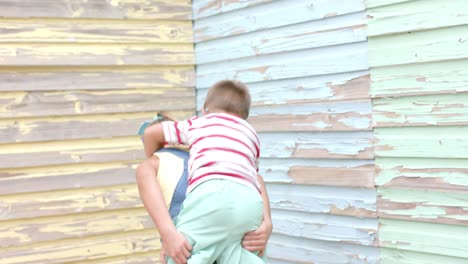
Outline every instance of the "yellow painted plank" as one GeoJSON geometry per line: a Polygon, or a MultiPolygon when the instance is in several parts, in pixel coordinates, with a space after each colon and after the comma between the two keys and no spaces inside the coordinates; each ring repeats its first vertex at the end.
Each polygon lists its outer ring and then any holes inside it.
{"type": "Polygon", "coordinates": [[[64,189],[93,188],[98,187],[135,183],[135,170],[138,164],[137,160],[127,162],[90,163],[72,164],[53,166],[7,169],[0,169],[0,195],[59,190],[64,189]]]}
{"type": "Polygon", "coordinates": [[[24,246],[5,248],[7,249],[0,249],[0,263],[5,264],[43,263],[60,263],[78,261],[128,255],[134,253],[140,253],[154,251],[160,248],[159,236],[155,229],[136,231],[110,235],[82,238],[69,239],[40,243],[24,246]]]}
{"type": "Polygon", "coordinates": [[[32,91],[36,90],[47,91],[78,90],[107,90],[164,87],[194,87],[194,66],[183,66],[161,67],[152,66],[144,67],[129,66],[123,67],[89,67],[14,67],[0,68],[0,91],[32,91]]]}
{"type": "Polygon", "coordinates": [[[66,264],[160,264],[159,260],[160,250],[155,250],[153,251],[148,251],[144,253],[132,253],[131,255],[127,255],[115,257],[105,258],[93,260],[80,261],[76,262],[70,262],[66,264]]]}
{"type": "Polygon", "coordinates": [[[0,43],[102,43],[193,43],[192,24],[190,21],[171,21],[163,20],[159,21],[149,20],[114,20],[92,19],[0,19],[0,27],[3,31],[0,39],[0,43]]]}
{"type": "MultiPolygon", "coordinates": [[[[102,138],[129,136],[135,135],[137,129],[143,121],[150,120],[155,114],[154,110],[153,112],[133,113],[104,114],[61,116],[51,116],[27,118],[0,119],[0,143],[29,142],[79,139],[102,138]]],[[[176,111],[157,111],[169,116],[176,120],[186,119],[195,115],[194,110],[176,111]]],[[[39,109],[47,111],[48,107],[53,108],[54,104],[39,109]]],[[[64,110],[57,109],[57,111],[65,111],[64,110]]]]}
{"type": "Polygon", "coordinates": [[[194,64],[194,53],[192,44],[86,44],[29,44],[0,44],[0,66],[89,66],[120,65],[190,65],[194,64]]]}
{"type": "Polygon", "coordinates": [[[185,87],[177,88],[159,88],[137,89],[113,90],[99,91],[101,90],[87,91],[48,91],[26,92],[7,92],[0,94],[0,118],[36,117],[45,116],[56,116],[90,114],[117,113],[148,112],[152,112],[184,110],[195,110],[195,92],[193,88],[185,87]]]}
{"type": "Polygon", "coordinates": [[[23,0],[19,1],[15,0],[2,0],[0,3],[0,17],[14,17],[25,18],[34,17],[57,18],[94,18],[101,19],[105,18],[118,19],[163,19],[188,20],[192,19],[191,0],[114,0],[110,1],[98,0],[89,1],[77,0],[23,0]]]}
{"type": "Polygon", "coordinates": [[[10,220],[24,218],[32,218],[44,216],[63,215],[74,213],[92,212],[128,208],[142,207],[142,205],[136,184],[128,184],[126,185],[120,185],[102,188],[74,189],[20,194],[6,195],[0,196],[0,220],[10,220]]]}
{"type": "Polygon", "coordinates": [[[77,163],[88,163],[118,161],[127,161],[144,158],[143,147],[140,137],[134,136],[132,137],[125,137],[102,139],[97,139],[75,140],[29,143],[6,144],[0,145],[0,168],[14,168],[77,163]]]}
{"type": "Polygon", "coordinates": [[[60,216],[42,217],[31,219],[12,220],[8,221],[0,222],[0,249],[5,247],[22,246],[42,242],[58,240],[69,238],[82,238],[92,236],[141,230],[148,228],[154,228],[152,221],[145,208],[136,208],[134,209],[128,209],[107,211],[92,213],[82,213],[60,216]]]}

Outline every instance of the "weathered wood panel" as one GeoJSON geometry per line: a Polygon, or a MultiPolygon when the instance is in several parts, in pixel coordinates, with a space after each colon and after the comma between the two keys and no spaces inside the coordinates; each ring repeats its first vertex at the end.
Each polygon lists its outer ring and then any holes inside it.
{"type": "Polygon", "coordinates": [[[292,1],[281,0],[275,1],[229,1],[232,7],[227,7],[227,1],[194,0],[195,49],[197,64],[197,109],[201,110],[207,90],[212,84],[222,79],[240,80],[248,85],[252,96],[252,105],[249,121],[260,133],[261,148],[260,172],[265,178],[272,206],[275,228],[268,252],[270,263],[376,263],[378,252],[373,242],[376,225],[376,194],[374,190],[373,145],[366,37],[365,30],[364,1],[324,1],[320,0],[292,1]]]}
{"type": "Polygon", "coordinates": [[[375,190],[369,189],[345,188],[334,187],[278,184],[267,184],[267,188],[269,193],[271,206],[274,209],[279,209],[306,212],[315,213],[326,213],[336,215],[343,215],[359,217],[367,217],[376,218],[376,195],[375,190]]]}
{"type": "Polygon", "coordinates": [[[468,225],[468,191],[458,191],[448,190],[444,191],[424,190],[385,188],[379,188],[377,193],[378,195],[377,205],[378,209],[378,216],[386,218],[401,219],[406,220],[449,224],[464,225],[468,225]]]}
{"type": "Polygon", "coordinates": [[[426,264],[439,263],[462,264],[466,264],[466,259],[434,254],[414,252],[415,251],[399,250],[384,248],[380,248],[380,263],[385,264],[417,263],[426,264]]]}
{"type": "Polygon", "coordinates": [[[446,61],[409,65],[402,65],[377,68],[372,68],[372,83],[371,96],[376,98],[383,97],[432,94],[451,94],[459,92],[468,92],[468,87],[466,84],[468,81],[468,60],[462,60],[458,61],[446,61]]]}
{"type": "Polygon", "coordinates": [[[273,28],[314,20],[356,12],[364,10],[364,3],[360,0],[351,0],[344,3],[340,1],[336,1],[332,2],[325,0],[286,1],[275,1],[261,5],[254,6],[250,8],[238,10],[238,11],[207,18],[195,20],[194,26],[195,40],[197,42],[246,33],[264,29],[273,28]]]}
{"type": "Polygon", "coordinates": [[[263,56],[240,59],[233,63],[229,61],[206,64],[197,66],[197,87],[203,88],[209,87],[221,79],[237,79],[247,83],[310,76],[340,73],[367,70],[368,66],[367,61],[367,46],[365,42],[333,47],[325,47],[316,49],[274,54],[264,57],[263,56]]]}
{"type": "MultiPolygon", "coordinates": [[[[347,73],[324,75],[320,76],[296,78],[283,80],[252,83],[248,85],[252,99],[252,106],[255,107],[265,105],[309,103],[316,102],[348,100],[365,99],[369,98],[368,90],[369,86],[370,78],[367,71],[360,71],[347,73]]],[[[208,88],[201,88],[197,90],[197,104],[198,110],[201,110],[208,88]]]]}
{"type": "Polygon", "coordinates": [[[0,247],[9,247],[27,245],[42,242],[58,240],[69,238],[92,236],[131,231],[142,230],[146,228],[154,228],[154,224],[144,208],[136,208],[138,209],[115,210],[115,211],[81,214],[77,214],[62,216],[44,217],[32,219],[7,221],[2,223],[0,230],[0,235],[2,239],[0,242],[0,247]]]}
{"type": "Polygon", "coordinates": [[[193,48],[191,44],[109,44],[104,46],[101,44],[82,44],[78,45],[58,44],[4,44],[0,46],[0,65],[7,66],[85,66],[122,65],[189,65],[194,63],[193,48]]]}
{"type": "MultiPolygon", "coordinates": [[[[376,36],[399,33],[403,33],[419,31],[439,28],[462,25],[468,24],[468,10],[459,8],[467,1],[461,0],[452,0],[449,5],[445,0],[432,0],[422,4],[415,1],[406,1],[396,5],[391,5],[366,11],[371,18],[372,25],[368,31],[368,36],[376,36]]],[[[368,5],[372,6],[379,3],[375,0],[368,0],[368,5]]]]}
{"type": "MultiPolygon", "coordinates": [[[[366,6],[368,9],[381,6],[385,6],[394,4],[408,2],[414,0],[366,0],[366,6]]],[[[367,12],[369,11],[367,10],[366,10],[367,12]]]]}
{"type": "Polygon", "coordinates": [[[447,95],[417,96],[411,97],[389,98],[377,99],[373,101],[373,112],[374,127],[416,126],[422,126],[435,125],[439,126],[456,125],[468,125],[468,93],[457,93],[459,94],[447,95]]]}
{"type": "Polygon", "coordinates": [[[377,128],[374,130],[376,139],[376,144],[375,155],[385,157],[413,157],[420,158],[424,157],[429,158],[468,158],[468,126],[448,126],[446,127],[416,127],[394,128],[377,128]]]}
{"type": "Polygon", "coordinates": [[[193,88],[159,88],[95,91],[97,90],[88,91],[48,91],[26,92],[2,93],[0,96],[0,118],[34,117],[47,116],[57,116],[87,114],[119,113],[150,112],[184,110],[195,109],[195,103],[193,99],[195,95],[193,88]]]}
{"type": "Polygon", "coordinates": [[[128,184],[135,183],[135,169],[138,163],[132,162],[95,163],[93,164],[89,163],[74,165],[51,166],[27,168],[7,169],[0,170],[0,195],[22,193],[68,189],[88,188],[106,186],[128,184]]]}
{"type": "MultiPolygon", "coordinates": [[[[64,116],[31,118],[11,119],[0,120],[0,143],[29,142],[48,141],[80,139],[101,138],[131,136],[135,135],[137,129],[142,122],[152,118],[156,112],[145,113],[135,113],[103,114],[64,116]]],[[[160,111],[177,120],[181,119],[185,119],[193,116],[193,108],[185,111],[160,111]]],[[[47,109],[41,107],[38,111],[43,110],[47,109]]],[[[109,106],[105,105],[103,107],[107,108],[109,106]]]]}
{"type": "Polygon", "coordinates": [[[60,141],[29,143],[7,144],[0,145],[0,169],[5,168],[14,168],[65,164],[76,163],[92,163],[118,161],[122,161],[139,160],[144,159],[143,146],[140,137],[127,137],[104,139],[91,139],[76,141],[60,141]]]}
{"type": "Polygon", "coordinates": [[[61,263],[91,259],[95,259],[121,255],[127,255],[133,253],[152,251],[157,250],[160,246],[159,237],[155,235],[158,233],[154,230],[128,232],[120,234],[102,236],[85,238],[80,238],[64,240],[58,243],[50,242],[27,246],[15,247],[4,249],[0,249],[0,262],[7,264],[40,263],[61,263]]]}
{"type": "Polygon", "coordinates": [[[0,39],[0,43],[27,43],[31,42],[38,43],[98,43],[102,44],[115,43],[193,43],[192,24],[190,21],[178,21],[162,20],[158,21],[136,20],[105,20],[101,19],[97,20],[79,19],[6,19],[0,19],[0,31],[2,35],[0,39]]]}
{"type": "Polygon", "coordinates": [[[191,13],[191,3],[187,0],[120,0],[116,1],[96,0],[86,1],[88,0],[43,0],[39,1],[33,0],[24,0],[20,1],[14,0],[0,0],[0,17],[13,17],[28,18],[32,17],[47,18],[90,18],[103,19],[107,18],[112,19],[158,19],[181,20],[189,20],[192,18],[191,13]]]}
{"type": "Polygon", "coordinates": [[[373,179],[374,168],[372,160],[335,159],[295,159],[262,158],[260,161],[260,173],[268,183],[285,183],[309,185],[338,186],[373,188],[374,184],[373,179]]]}
{"type": "Polygon", "coordinates": [[[314,214],[295,211],[273,210],[275,217],[273,224],[275,233],[285,235],[317,240],[331,241],[370,246],[373,245],[377,231],[378,219],[367,218],[365,220],[353,217],[322,214],[314,214]]]}
{"type": "Polygon", "coordinates": [[[309,239],[297,238],[285,235],[273,234],[270,240],[269,253],[270,263],[328,263],[339,264],[343,263],[364,264],[378,264],[378,249],[373,247],[368,246],[352,245],[344,243],[330,242],[309,239]]]}
{"type": "Polygon", "coordinates": [[[159,250],[150,251],[152,250],[141,253],[133,253],[129,255],[118,256],[116,257],[104,258],[93,260],[89,260],[73,262],[73,264],[156,264],[160,263],[159,260],[159,250]]]}
{"type": "Polygon", "coordinates": [[[405,250],[456,257],[468,258],[468,231],[465,226],[439,224],[431,223],[425,223],[410,221],[384,219],[380,219],[379,239],[379,243],[382,247],[394,249],[405,250]]]}
{"type": "Polygon", "coordinates": [[[295,158],[336,159],[369,159],[373,158],[373,137],[371,132],[333,132],[328,133],[260,133],[259,136],[261,143],[261,157],[278,158],[287,158],[291,157],[295,158]]]}
{"type": "Polygon", "coordinates": [[[235,1],[229,0],[193,0],[193,15],[195,20],[197,20],[206,17],[240,9],[257,5],[264,3],[272,2],[274,0],[239,0],[235,1]]]}
{"type": "Polygon", "coordinates": [[[32,218],[44,216],[64,215],[68,214],[77,213],[93,212],[118,209],[142,207],[143,206],[141,202],[136,184],[129,184],[103,188],[87,189],[82,189],[78,191],[75,189],[41,192],[18,194],[0,196],[0,220],[12,220],[20,218],[32,218]]]}
{"type": "Polygon", "coordinates": [[[253,108],[249,116],[249,121],[257,131],[263,132],[268,131],[278,132],[279,131],[348,131],[371,130],[371,103],[369,99],[364,101],[355,101],[349,102],[345,101],[329,103],[303,104],[297,104],[279,105],[253,108]]]}
{"type": "Polygon", "coordinates": [[[466,41],[468,34],[468,27],[464,26],[453,27],[416,32],[409,34],[401,34],[372,38],[369,39],[369,63],[371,67],[379,67],[386,66],[428,62],[446,60],[459,60],[468,58],[468,41],[466,41]],[[445,37],[440,38],[441,35],[445,37]],[[380,51],[385,50],[385,52],[380,51]]]}
{"type": "Polygon", "coordinates": [[[11,68],[11,67],[0,69],[0,91],[52,91],[75,90],[98,90],[121,89],[146,88],[163,87],[194,87],[194,68],[190,66],[154,67],[149,66],[147,67],[25,67],[11,68]]]}
{"type": "Polygon", "coordinates": [[[228,43],[223,39],[208,41],[196,44],[197,64],[203,64],[211,62],[220,61],[236,58],[262,55],[276,53],[282,53],[290,51],[345,44],[366,41],[365,26],[365,18],[363,13],[355,13],[347,15],[334,17],[281,27],[232,37],[228,43]],[[340,38],[335,37],[339,34],[340,38]]]}
{"type": "Polygon", "coordinates": [[[442,159],[430,158],[426,159],[406,158],[376,158],[377,165],[376,172],[375,184],[379,186],[388,187],[397,187],[421,189],[450,190],[459,190],[468,191],[468,163],[463,159],[442,159]]]}

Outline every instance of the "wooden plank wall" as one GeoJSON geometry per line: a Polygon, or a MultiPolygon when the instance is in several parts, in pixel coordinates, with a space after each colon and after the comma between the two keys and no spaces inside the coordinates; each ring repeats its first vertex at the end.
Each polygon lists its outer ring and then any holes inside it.
{"type": "Polygon", "coordinates": [[[0,0],[0,263],[4,264],[85,262],[90,263],[153,263],[158,260],[159,237],[140,201],[135,182],[134,170],[138,160],[143,158],[141,142],[135,135],[140,122],[153,116],[156,111],[165,111],[181,119],[195,114],[194,59],[191,0],[87,0],[0,0]]]}
{"type": "Polygon", "coordinates": [[[463,0],[446,1],[442,0],[421,1],[369,0],[367,13],[370,19],[368,27],[371,82],[371,91],[376,142],[376,181],[378,197],[377,206],[379,221],[378,243],[381,248],[381,263],[468,263],[468,257],[468,2],[463,0]]]}
{"type": "Polygon", "coordinates": [[[250,121],[259,132],[262,145],[261,173],[266,179],[273,209],[274,230],[269,249],[270,263],[378,263],[378,252],[375,243],[378,222],[376,218],[376,193],[374,186],[373,135],[372,130],[366,33],[365,6],[363,0],[254,0],[250,1],[204,0],[194,0],[193,4],[196,63],[197,106],[199,111],[208,87],[220,79],[237,79],[247,83],[254,98],[250,121]]]}

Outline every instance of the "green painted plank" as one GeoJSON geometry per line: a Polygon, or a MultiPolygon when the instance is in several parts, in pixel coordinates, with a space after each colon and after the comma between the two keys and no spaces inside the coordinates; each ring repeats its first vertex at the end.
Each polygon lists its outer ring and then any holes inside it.
{"type": "Polygon", "coordinates": [[[416,1],[404,2],[400,4],[385,6],[368,10],[368,16],[372,18],[369,22],[368,31],[368,36],[374,36],[425,30],[453,26],[464,25],[468,24],[468,2],[465,0],[433,0],[429,1],[416,1]]]}
{"type": "MultiPolygon", "coordinates": [[[[384,248],[416,251],[421,252],[455,257],[468,258],[468,228],[465,226],[452,225],[406,221],[381,218],[379,221],[380,226],[379,233],[379,245],[384,248]]],[[[440,263],[438,262],[430,262],[433,263],[440,263]]]]}
{"type": "Polygon", "coordinates": [[[371,70],[372,81],[371,84],[371,96],[374,98],[393,96],[413,95],[424,94],[434,94],[447,93],[464,92],[468,91],[468,60],[461,60],[459,61],[448,61],[408,65],[402,65],[389,67],[373,68],[371,70]]]}
{"type": "Polygon", "coordinates": [[[375,128],[376,148],[376,157],[411,157],[444,158],[468,158],[468,126],[454,126],[452,127],[414,127],[392,128],[375,128]]]}
{"type": "Polygon", "coordinates": [[[427,189],[438,189],[447,190],[451,189],[468,191],[468,160],[462,159],[441,159],[431,158],[427,159],[417,158],[376,158],[376,168],[375,185],[379,186],[392,187],[420,188],[427,189]]]}
{"type": "Polygon", "coordinates": [[[440,255],[403,250],[399,250],[384,248],[380,248],[380,264],[399,264],[406,263],[429,264],[439,263],[452,264],[466,264],[467,260],[466,258],[459,258],[440,255]]]}
{"type": "Polygon", "coordinates": [[[403,219],[417,221],[433,222],[451,224],[468,225],[468,191],[444,191],[424,190],[385,188],[378,188],[377,193],[378,197],[377,202],[377,211],[379,217],[398,219],[403,219]]]}
{"type": "Polygon", "coordinates": [[[391,5],[401,3],[412,1],[415,1],[413,0],[366,0],[366,4],[367,8],[375,8],[375,7],[391,5]]]}
{"type": "Polygon", "coordinates": [[[468,58],[468,26],[460,26],[427,31],[416,32],[409,34],[403,34],[373,38],[369,38],[369,63],[371,67],[376,67],[417,63],[445,60],[459,60],[464,58],[468,58]]]}
{"type": "Polygon", "coordinates": [[[438,95],[402,97],[396,98],[385,98],[373,100],[373,117],[374,127],[403,126],[417,126],[436,125],[440,126],[453,125],[468,125],[468,93],[460,93],[462,94],[438,95]]]}

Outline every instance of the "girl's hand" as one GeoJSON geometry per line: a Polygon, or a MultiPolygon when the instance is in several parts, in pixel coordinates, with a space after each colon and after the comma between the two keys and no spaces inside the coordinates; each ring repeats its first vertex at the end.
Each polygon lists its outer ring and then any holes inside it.
{"type": "Polygon", "coordinates": [[[272,232],[272,225],[270,221],[266,221],[264,220],[258,229],[254,231],[249,232],[245,234],[243,239],[242,246],[247,250],[251,252],[255,252],[256,251],[260,252],[258,256],[263,256],[264,254],[267,243],[272,232]]]}

